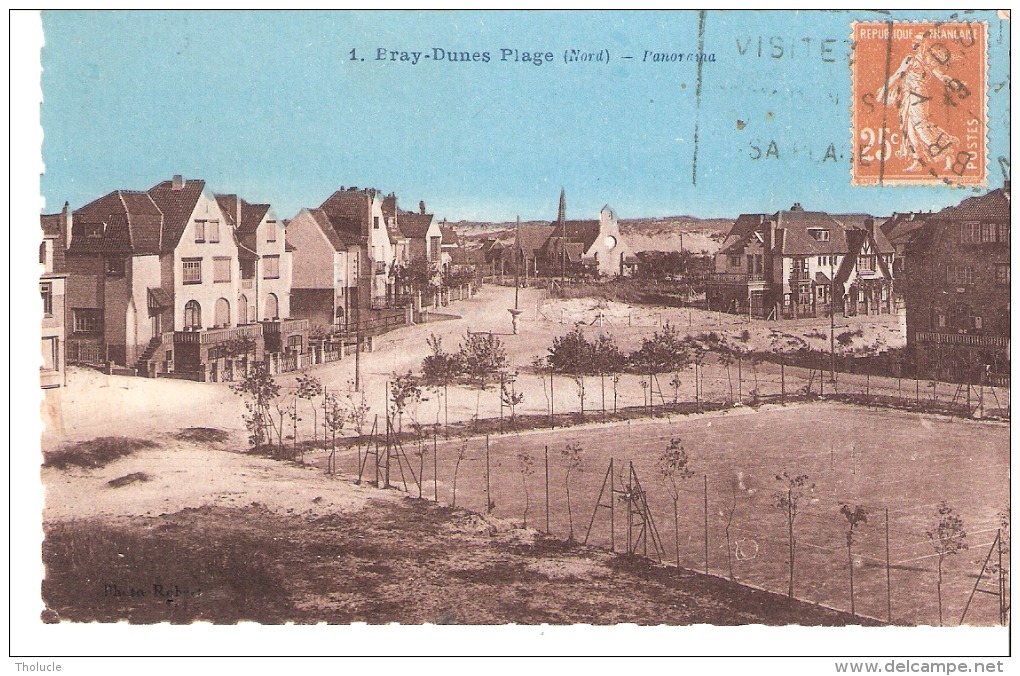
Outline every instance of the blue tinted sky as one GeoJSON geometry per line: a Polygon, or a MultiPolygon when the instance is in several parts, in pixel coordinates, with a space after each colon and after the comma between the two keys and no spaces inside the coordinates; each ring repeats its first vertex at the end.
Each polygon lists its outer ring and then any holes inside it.
{"type": "MultiPolygon", "coordinates": [[[[423,200],[439,217],[473,219],[554,218],[561,185],[567,192],[569,217],[592,217],[605,202],[613,205],[622,217],[671,215],[726,216],[784,208],[796,201],[808,208],[878,213],[943,207],[971,193],[949,188],[857,188],[849,186],[850,22],[888,17],[862,12],[710,12],[704,18],[704,50],[716,60],[703,64],[701,104],[697,107],[695,63],[642,63],[644,51],[697,52],[698,12],[586,13],[46,12],[43,60],[44,196],[51,211],[68,199],[75,208],[114,189],[144,189],[176,173],[206,180],[211,189],[274,204],[282,218],[319,203],[340,185],[372,186],[399,194],[406,209],[423,200]],[[433,49],[490,53],[490,63],[375,61],[377,49],[429,52],[433,49]],[[537,65],[499,61],[501,48],[553,53],[553,62],[537,65]],[[609,52],[609,63],[565,64],[567,48],[609,52]],[[698,128],[697,185],[692,184],[695,122],[698,128]],[[821,161],[831,142],[840,161],[821,161]],[[773,58],[775,39],[782,41],[782,58],[773,58]],[[763,155],[773,140],[780,157],[763,155]]],[[[989,21],[990,188],[1002,183],[997,157],[1009,157],[1008,23],[991,12],[964,16],[989,21]]],[[[896,18],[948,19],[953,12],[897,13],[896,18]]]]}

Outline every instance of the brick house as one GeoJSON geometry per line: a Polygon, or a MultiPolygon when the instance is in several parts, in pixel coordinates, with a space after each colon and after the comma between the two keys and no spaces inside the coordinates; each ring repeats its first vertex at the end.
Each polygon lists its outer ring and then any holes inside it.
{"type": "Polygon", "coordinates": [[[920,372],[931,377],[976,383],[1008,381],[1010,358],[1010,187],[1007,181],[1004,186],[982,195],[968,198],[929,217],[921,228],[917,229],[907,248],[904,295],[906,306],[907,344],[914,352],[920,372]]]}
{"type": "Polygon", "coordinates": [[[894,249],[871,216],[864,214],[834,214],[806,211],[798,203],[789,209],[771,214],[744,214],[738,217],[714,259],[715,271],[706,282],[706,300],[709,309],[770,318],[789,318],[827,316],[833,297],[836,311],[847,315],[888,313],[893,311],[893,275],[894,249]]]}
{"type": "Polygon", "coordinates": [[[69,207],[66,203],[60,213],[40,216],[43,237],[39,252],[39,262],[42,268],[39,284],[42,307],[40,384],[43,389],[63,386],[65,369],[65,286],[67,278],[65,260],[66,244],[71,227],[72,217],[69,207]]]}

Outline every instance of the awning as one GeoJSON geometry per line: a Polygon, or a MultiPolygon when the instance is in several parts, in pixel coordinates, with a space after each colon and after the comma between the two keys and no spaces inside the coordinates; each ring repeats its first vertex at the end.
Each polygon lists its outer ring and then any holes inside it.
{"type": "Polygon", "coordinates": [[[167,291],[160,287],[148,287],[148,305],[149,309],[167,309],[172,307],[172,300],[167,291]]]}

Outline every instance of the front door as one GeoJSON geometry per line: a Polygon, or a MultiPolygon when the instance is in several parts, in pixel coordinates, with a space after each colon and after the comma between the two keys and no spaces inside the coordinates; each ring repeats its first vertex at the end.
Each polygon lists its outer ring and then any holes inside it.
{"type": "Polygon", "coordinates": [[[158,312],[150,316],[151,322],[152,337],[156,338],[161,336],[162,332],[161,321],[161,313],[158,312]]]}

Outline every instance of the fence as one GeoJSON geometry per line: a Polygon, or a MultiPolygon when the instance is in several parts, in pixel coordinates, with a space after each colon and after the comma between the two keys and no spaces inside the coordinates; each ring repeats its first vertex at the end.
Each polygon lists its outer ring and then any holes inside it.
{"type": "MultiPolygon", "coordinates": [[[[951,441],[939,447],[922,467],[907,471],[911,480],[926,479],[911,490],[903,491],[904,471],[884,447],[841,444],[808,452],[797,444],[764,438],[745,448],[727,448],[726,430],[696,435],[685,444],[695,476],[679,480],[675,494],[662,476],[658,460],[674,431],[669,427],[616,428],[608,444],[604,431],[562,432],[556,438],[513,435],[444,439],[436,427],[419,437],[384,432],[385,422],[377,421],[376,434],[341,455],[340,471],[370,484],[407,490],[408,494],[512,520],[559,537],[636,555],[785,594],[804,600],[893,624],[940,624],[957,625],[982,570],[986,589],[995,586],[996,571],[987,572],[980,562],[995,555],[999,524],[973,516],[981,510],[968,508],[966,520],[970,549],[943,561],[940,605],[938,559],[924,530],[936,511],[930,501],[950,474],[961,482],[949,502],[962,501],[981,472],[972,470],[959,477],[956,467],[943,466],[944,475],[932,476],[934,468],[955,456],[951,441]],[[793,519],[780,498],[789,496],[787,485],[774,477],[788,467],[810,476],[793,519]],[[849,551],[847,545],[848,521],[840,511],[843,504],[860,505],[868,518],[855,526],[849,551]],[[568,444],[577,444],[581,463],[571,465],[568,444]],[[864,481],[876,488],[855,492],[853,488],[864,481]],[[790,532],[794,540],[793,566],[790,562],[790,532]]],[[[998,624],[1002,619],[998,601],[981,596],[971,601],[966,620],[972,624],[998,624]]],[[[1008,472],[1008,452],[978,471],[1008,472]]],[[[847,421],[838,418],[824,430],[835,434],[847,421]]],[[[1005,482],[993,496],[1008,505],[1005,482]]],[[[1008,587],[1002,601],[1008,613],[1008,587]]]]}
{"type": "Polygon", "coordinates": [[[100,365],[106,363],[106,348],[105,344],[87,341],[73,340],[69,340],[65,342],[66,348],[66,362],[69,364],[100,365]]]}

